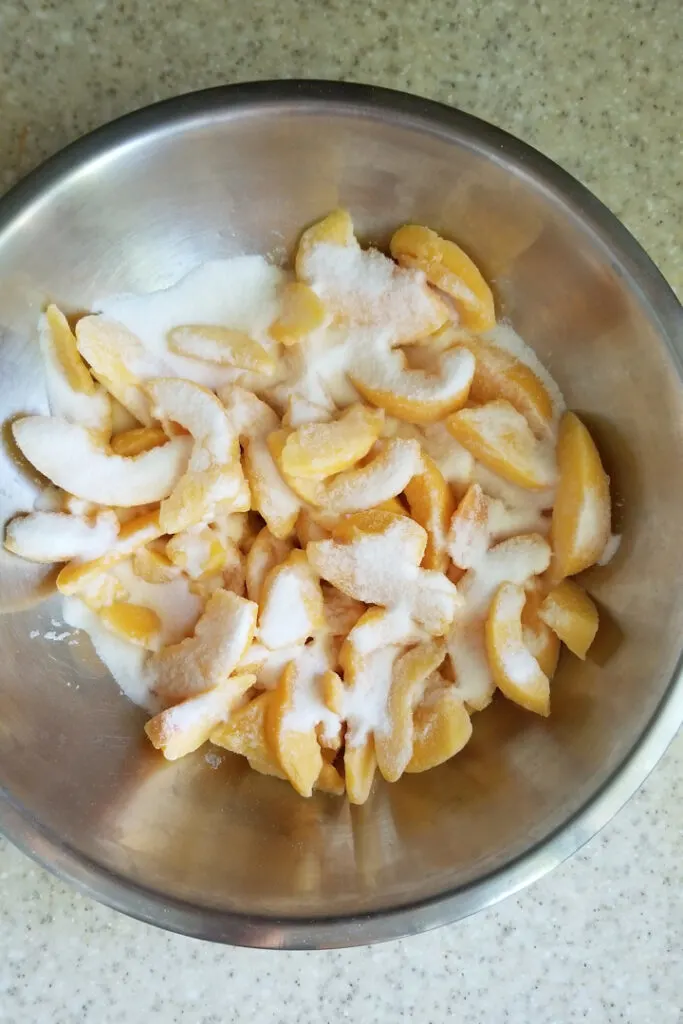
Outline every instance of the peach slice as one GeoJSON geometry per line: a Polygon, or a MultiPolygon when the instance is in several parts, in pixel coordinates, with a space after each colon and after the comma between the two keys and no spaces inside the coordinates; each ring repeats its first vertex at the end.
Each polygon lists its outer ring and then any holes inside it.
{"type": "Polygon", "coordinates": [[[214,687],[232,673],[252,641],[255,632],[258,605],[219,588],[208,600],[204,611],[196,625],[194,635],[176,644],[166,646],[152,657],[152,666],[156,674],[155,692],[168,704],[173,704],[214,687]]]}
{"type": "Polygon", "coordinates": [[[97,558],[111,548],[116,542],[119,531],[119,523],[114,511],[101,511],[92,519],[60,512],[38,512],[15,517],[7,524],[4,543],[7,550],[30,561],[46,563],[97,558]]]}
{"type": "Polygon", "coordinates": [[[96,559],[84,562],[80,561],[73,561],[64,566],[57,577],[56,586],[61,593],[68,596],[82,594],[114,565],[130,556],[138,549],[160,537],[163,532],[160,525],[158,511],[138,516],[122,524],[119,530],[118,537],[113,546],[104,554],[96,559]]]}
{"type": "Polygon", "coordinates": [[[318,578],[311,567],[304,552],[294,549],[283,562],[271,569],[264,581],[260,597],[260,608],[258,622],[260,641],[271,650],[300,644],[326,626],[322,592],[318,578]]]}
{"type": "Polygon", "coordinates": [[[123,601],[116,601],[99,611],[100,618],[104,625],[123,639],[143,647],[153,650],[158,648],[161,625],[161,620],[157,612],[146,606],[123,601]]]}
{"type": "Polygon", "coordinates": [[[475,360],[468,350],[461,348],[446,352],[438,359],[438,373],[429,373],[419,369],[407,369],[401,353],[387,351],[381,359],[359,357],[349,371],[349,378],[366,401],[383,409],[390,415],[413,424],[425,424],[434,423],[463,406],[467,400],[475,368],[475,360]]]}
{"type": "Polygon", "coordinates": [[[343,247],[358,247],[350,214],[345,209],[336,209],[304,231],[299,241],[295,258],[295,268],[297,276],[302,280],[306,280],[308,276],[308,266],[313,248],[319,245],[327,245],[343,247]]]}
{"type": "Polygon", "coordinates": [[[350,543],[368,536],[391,537],[393,543],[399,545],[404,555],[417,566],[423,561],[429,540],[426,528],[408,516],[379,508],[374,508],[343,516],[332,527],[331,532],[334,540],[343,543],[350,543]]]}
{"type": "Polygon", "coordinates": [[[486,624],[486,647],[493,677],[496,684],[506,697],[525,708],[543,716],[548,716],[550,711],[549,680],[525,645],[523,638],[521,616],[527,596],[522,586],[511,583],[502,583],[492,601],[486,624]]]}
{"type": "Polygon", "coordinates": [[[78,350],[75,337],[67,319],[57,306],[50,304],[39,321],[39,342],[44,364],[49,405],[53,415],[81,425],[95,432],[104,443],[109,440],[112,424],[112,411],[110,397],[104,389],[96,384],[78,350]]]}
{"type": "Polygon", "coordinates": [[[340,473],[327,481],[312,480],[288,475],[282,468],[282,454],[287,438],[287,431],[276,431],[268,436],[269,449],[289,486],[304,501],[334,515],[341,515],[376,507],[385,501],[401,493],[421,466],[421,450],[418,442],[413,440],[393,439],[388,441],[376,455],[366,465],[340,473]]]}
{"type": "Polygon", "coordinates": [[[225,326],[198,324],[187,324],[175,327],[168,332],[167,337],[170,350],[178,354],[206,362],[229,366],[269,376],[275,372],[276,360],[266,349],[243,331],[233,329],[225,326]]]}
{"type": "Polygon", "coordinates": [[[365,803],[369,797],[377,766],[373,737],[370,733],[363,742],[357,745],[351,745],[347,742],[344,752],[344,766],[347,796],[350,804],[361,805],[365,803]]]}
{"type": "Polygon", "coordinates": [[[448,419],[447,426],[454,438],[487,467],[513,483],[528,489],[544,489],[554,485],[557,475],[554,459],[549,448],[536,439],[526,420],[507,400],[497,400],[478,407],[462,409],[448,419]]]}
{"type": "Polygon", "coordinates": [[[266,578],[272,569],[284,562],[292,549],[291,540],[275,538],[266,525],[259,533],[251,547],[246,560],[246,588],[249,599],[256,602],[260,602],[263,585],[266,578]]]}
{"type": "Polygon", "coordinates": [[[453,688],[443,688],[430,693],[416,708],[414,714],[412,756],[405,768],[406,773],[418,773],[428,770],[441,764],[461,751],[472,735],[472,726],[470,717],[464,704],[453,688]]]}
{"type": "Polygon", "coordinates": [[[413,749],[413,713],[423,694],[427,679],[443,662],[446,652],[444,645],[428,641],[407,652],[398,659],[394,666],[391,685],[388,696],[386,721],[381,728],[375,729],[375,751],[379,769],[384,778],[391,783],[397,781],[403,773],[411,758],[413,749]]]}
{"type": "Polygon", "coordinates": [[[347,408],[337,420],[327,423],[311,423],[300,426],[287,437],[279,459],[285,476],[319,480],[351,468],[368,453],[379,436],[382,428],[384,416],[381,410],[372,410],[358,404],[347,408]]]}
{"type": "Polygon", "coordinates": [[[160,426],[147,426],[143,427],[133,428],[115,435],[111,438],[110,445],[111,449],[115,454],[126,457],[133,457],[166,444],[169,438],[160,426]]]}
{"type": "Polygon", "coordinates": [[[586,427],[574,413],[566,412],[560,423],[557,450],[559,481],[551,522],[551,543],[553,550],[552,575],[557,581],[585,570],[601,558],[610,536],[611,510],[609,479],[603,468],[598,451],[586,427]]]}
{"type": "Polygon", "coordinates": [[[97,443],[90,431],[82,426],[51,417],[30,416],[12,422],[12,433],[19,449],[32,465],[55,485],[75,496],[100,505],[126,507],[148,504],[162,500],[172,491],[187,466],[190,444],[188,437],[176,437],[164,445],[133,458],[126,458],[111,453],[97,443]]]}
{"type": "Polygon", "coordinates": [[[168,583],[177,578],[181,570],[166,556],[165,551],[157,550],[151,546],[143,546],[134,552],[132,558],[132,570],[143,581],[154,584],[168,583]]]}
{"type": "Polygon", "coordinates": [[[462,325],[476,331],[490,330],[496,323],[493,295],[481,273],[469,256],[453,242],[444,239],[427,227],[416,225],[406,225],[395,231],[390,243],[391,254],[401,265],[422,271],[429,282],[448,294],[454,300],[462,325]]]}
{"type": "Polygon", "coordinates": [[[448,551],[455,565],[464,570],[474,568],[483,562],[489,547],[489,501],[479,485],[473,483],[468,489],[451,518],[448,533],[448,551]]]}
{"type": "Polygon", "coordinates": [[[323,766],[322,754],[314,726],[303,730],[289,726],[287,719],[294,709],[297,674],[295,662],[291,662],[285,669],[275,690],[271,692],[271,699],[266,709],[265,725],[266,739],[276,754],[281,766],[292,785],[301,796],[310,797],[323,766]]]}
{"type": "Polygon", "coordinates": [[[281,306],[279,315],[269,328],[270,335],[278,342],[288,347],[303,342],[318,329],[326,324],[329,318],[326,308],[314,291],[307,285],[301,282],[289,282],[284,287],[281,294],[281,306]]]}
{"type": "Polygon", "coordinates": [[[552,399],[545,385],[528,365],[503,348],[474,334],[463,336],[461,332],[453,332],[453,343],[465,347],[471,351],[477,363],[469,394],[469,399],[478,404],[484,404],[501,399],[506,401],[525,417],[536,437],[545,438],[552,426],[555,412],[552,399]]]}
{"type": "Polygon", "coordinates": [[[193,581],[222,570],[226,562],[227,549],[217,532],[208,526],[200,525],[191,527],[176,534],[166,544],[166,555],[173,565],[187,574],[193,581]]]}
{"type": "Polygon", "coordinates": [[[573,580],[565,579],[549,593],[538,610],[539,617],[576,656],[584,660],[597,632],[599,624],[599,616],[596,606],[588,594],[573,580]]]}
{"type": "Polygon", "coordinates": [[[175,760],[196,750],[209,740],[221,723],[228,719],[234,706],[255,683],[254,675],[243,674],[229,677],[218,684],[214,689],[201,693],[159,713],[145,724],[145,732],[154,747],[162,751],[166,760],[175,760]]]}
{"type": "Polygon", "coordinates": [[[445,573],[448,563],[448,553],[446,549],[446,538],[455,506],[455,501],[450,488],[436,463],[428,456],[423,453],[422,462],[422,471],[414,476],[405,489],[405,494],[412,518],[426,530],[428,535],[427,547],[421,564],[424,568],[445,573]]]}
{"type": "Polygon", "coordinates": [[[539,613],[542,606],[547,589],[540,576],[526,583],[526,602],[521,615],[523,640],[527,648],[537,661],[540,667],[547,677],[551,681],[556,671],[560,653],[560,641],[558,637],[553,631],[543,620],[539,613]]]}
{"type": "MultiPolygon", "coordinates": [[[[163,501],[160,510],[160,521],[166,533],[176,533],[188,527],[211,518],[217,504],[224,508],[229,499],[240,505],[245,483],[240,462],[240,451],[238,437],[222,403],[212,392],[190,381],[177,378],[158,378],[148,382],[147,389],[152,399],[155,415],[160,419],[176,423],[188,430],[194,441],[188,468],[168,498],[163,501]]],[[[233,507],[234,511],[245,510],[241,507],[233,507]]]]}
{"type": "Polygon", "coordinates": [[[267,743],[265,725],[269,705],[273,702],[272,690],[258,695],[247,703],[233,711],[228,720],[215,728],[210,735],[210,740],[214,744],[246,758],[251,768],[263,774],[285,779],[286,777],[274,752],[267,743]]]}
{"type": "Polygon", "coordinates": [[[76,337],[78,350],[90,367],[92,373],[108,392],[143,425],[151,425],[152,421],[148,397],[142,382],[147,377],[157,375],[161,367],[151,360],[139,338],[120,323],[99,315],[92,315],[81,318],[76,325],[76,337]]]}

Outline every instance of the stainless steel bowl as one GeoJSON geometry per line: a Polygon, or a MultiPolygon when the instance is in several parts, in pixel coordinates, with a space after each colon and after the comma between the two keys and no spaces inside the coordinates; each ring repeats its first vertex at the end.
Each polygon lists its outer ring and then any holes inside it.
{"type": "MultiPolygon", "coordinates": [[[[353,809],[331,796],[302,800],[280,782],[255,775],[229,755],[215,768],[201,753],[175,764],[163,764],[142,738],[143,714],[125,700],[87,648],[42,639],[59,615],[58,602],[36,603],[49,578],[2,553],[0,599],[13,613],[0,619],[0,824],[6,835],[32,856],[97,899],[138,918],[197,937],[264,947],[340,947],[413,933],[475,912],[543,875],[593,835],[636,789],[657,761],[683,718],[681,544],[683,525],[682,312],[674,296],[639,245],[597,200],[555,165],[508,135],[457,111],[408,96],[360,86],[291,81],[220,88],[166,102],[122,119],[79,141],[51,160],[0,201],[0,420],[45,409],[35,338],[35,315],[48,295],[71,309],[87,308],[96,293],[159,288],[207,258],[251,250],[285,256],[301,227],[339,204],[350,208],[362,235],[380,242],[402,221],[423,222],[462,242],[494,283],[500,309],[535,348],[594,430],[613,480],[621,548],[612,565],[592,571],[587,582],[602,607],[604,624],[595,652],[585,664],[566,657],[553,684],[553,716],[545,722],[501,700],[478,717],[472,743],[450,764],[392,786],[378,785],[368,806],[353,809]]],[[[35,483],[7,449],[0,470],[0,519],[30,505],[35,483]]]]}

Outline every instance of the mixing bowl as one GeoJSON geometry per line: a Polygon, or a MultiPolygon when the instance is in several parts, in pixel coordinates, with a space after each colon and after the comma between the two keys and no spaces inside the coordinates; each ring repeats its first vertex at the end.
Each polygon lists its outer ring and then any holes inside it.
{"type": "MultiPolygon", "coordinates": [[[[125,290],[143,291],[168,285],[203,259],[259,251],[283,260],[302,227],[338,205],[350,208],[361,237],[384,243],[391,229],[405,221],[424,223],[462,243],[493,283],[500,311],[534,347],[594,432],[612,480],[620,548],[613,562],[586,575],[602,613],[603,627],[589,661],[564,658],[552,687],[552,716],[544,721],[500,699],[476,718],[473,740],[453,762],[390,786],[378,783],[368,805],[358,808],[324,794],[305,801],[279,781],[256,775],[238,757],[198,754],[168,765],[143,740],[143,713],[124,698],[92,653],[60,626],[58,600],[37,601],[50,588],[51,572],[2,554],[0,641],[0,825],[7,836],[32,856],[97,899],[138,918],[197,937],[264,947],[339,947],[411,933],[473,913],[546,873],[595,833],[633,792],[659,758],[683,718],[683,687],[679,673],[683,612],[683,575],[678,571],[683,527],[682,310],[640,246],[601,204],[559,168],[514,138],[459,112],[413,97],[366,87],[312,82],[241,85],[193,94],[132,114],[79,141],[49,161],[0,201],[0,420],[46,409],[35,337],[36,316],[49,295],[69,310],[87,309],[95,296],[125,290]]],[[[0,474],[1,519],[32,504],[35,482],[6,444],[0,474]]]]}

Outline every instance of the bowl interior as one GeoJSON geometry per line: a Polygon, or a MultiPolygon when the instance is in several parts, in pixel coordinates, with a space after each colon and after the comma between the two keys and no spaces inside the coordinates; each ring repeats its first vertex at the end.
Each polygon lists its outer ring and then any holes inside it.
{"type": "MultiPolygon", "coordinates": [[[[201,752],[175,764],[164,764],[142,739],[143,714],[123,698],[87,646],[44,639],[60,616],[57,600],[36,601],[50,574],[0,554],[0,602],[11,614],[0,617],[0,783],[23,821],[31,848],[55,864],[57,849],[169,900],[239,914],[308,919],[394,909],[461,888],[507,865],[559,828],[600,789],[640,737],[662,699],[679,655],[681,638],[682,408],[678,368],[665,340],[666,327],[634,279],[642,269],[582,211],[581,197],[563,195],[557,182],[543,177],[526,150],[463,119],[431,121],[416,109],[382,109],[343,100],[290,99],[267,102],[180,104],[93,141],[42,178],[41,193],[15,201],[0,229],[0,420],[46,409],[35,338],[36,314],[48,295],[68,309],[85,309],[97,294],[164,287],[206,258],[253,251],[284,260],[302,227],[337,205],[350,208],[361,237],[382,243],[396,224],[422,222],[461,242],[493,283],[500,311],[537,350],[568,399],[592,427],[613,480],[616,530],[624,537],[615,561],[588,574],[585,581],[600,604],[604,623],[594,651],[584,664],[565,655],[552,688],[553,715],[545,722],[500,700],[476,718],[473,741],[451,764],[392,786],[378,784],[368,805],[354,809],[330,796],[301,800],[285,784],[256,775],[229,754],[216,767],[201,752]]],[[[0,520],[31,505],[36,484],[6,444],[1,455],[0,520]]]]}

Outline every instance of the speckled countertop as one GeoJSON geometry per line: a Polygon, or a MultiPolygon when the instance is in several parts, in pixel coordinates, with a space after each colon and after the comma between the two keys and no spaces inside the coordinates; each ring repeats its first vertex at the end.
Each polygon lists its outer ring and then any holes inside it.
{"type": "MultiPolygon", "coordinates": [[[[74,0],[70,3],[4,0],[0,7],[0,192],[72,138],[116,115],[172,94],[228,81],[275,77],[328,77],[364,81],[404,89],[458,105],[533,143],[586,183],[626,224],[648,250],[679,294],[683,296],[683,197],[680,111],[682,107],[680,0],[555,0],[522,4],[513,0],[455,3],[450,0],[386,3],[379,0],[262,0],[250,5],[231,0],[74,0]]],[[[224,949],[159,932],[115,914],[68,890],[7,845],[0,843],[0,1021],[6,1024],[156,1023],[227,1024],[258,1019],[262,1023],[417,1020],[424,1022],[567,1024],[574,1021],[679,1024],[683,1017],[681,988],[683,805],[679,780],[683,766],[683,736],[679,738],[649,781],[609,827],[568,863],[524,893],[468,921],[420,937],[363,950],[290,954],[224,949]]]]}

